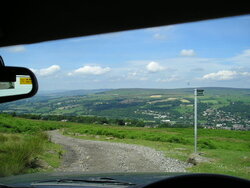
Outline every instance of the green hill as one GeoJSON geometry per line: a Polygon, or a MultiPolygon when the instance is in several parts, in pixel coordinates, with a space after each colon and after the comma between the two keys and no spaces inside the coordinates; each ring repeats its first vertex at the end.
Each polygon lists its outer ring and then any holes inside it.
{"type": "MultiPolygon", "coordinates": [[[[105,91],[101,90],[96,93],[72,96],[71,94],[65,95],[54,95],[50,96],[46,95],[40,95],[32,98],[0,105],[0,112],[10,113],[25,114],[52,115],[75,116],[100,116],[109,118],[128,119],[136,119],[144,122],[151,126],[193,126],[193,102],[194,104],[193,88],[173,89],[138,89],[118,89],[105,91]]],[[[219,126],[230,128],[234,127],[243,129],[247,129],[250,125],[249,121],[250,117],[250,89],[228,88],[219,88],[214,87],[210,88],[203,88],[205,95],[199,98],[198,107],[199,125],[204,127],[219,126]]]]}

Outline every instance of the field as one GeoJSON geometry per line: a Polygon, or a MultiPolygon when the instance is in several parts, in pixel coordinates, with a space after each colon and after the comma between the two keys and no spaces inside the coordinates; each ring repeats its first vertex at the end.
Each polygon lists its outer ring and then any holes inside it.
{"type": "MultiPolygon", "coordinates": [[[[90,124],[83,124],[67,122],[32,120],[14,117],[7,115],[0,115],[0,140],[1,144],[0,151],[0,157],[1,165],[0,172],[1,176],[45,170],[52,170],[60,164],[60,157],[63,152],[61,148],[56,145],[52,144],[43,132],[49,130],[60,129],[63,134],[80,138],[96,140],[103,140],[113,142],[121,142],[148,146],[164,152],[166,156],[186,161],[193,152],[193,130],[190,128],[151,128],[139,127],[117,126],[90,124]],[[36,159],[44,161],[50,168],[45,169],[37,168],[36,159]],[[31,142],[35,145],[39,144],[36,150],[28,149],[34,147],[27,144],[31,142]],[[16,161],[16,157],[10,158],[11,155],[20,155],[21,159],[16,161]],[[10,165],[15,163],[20,162],[15,165],[10,165]],[[23,153],[28,154],[23,156],[23,153]]],[[[218,130],[198,129],[198,150],[206,161],[190,168],[188,171],[193,172],[206,172],[227,174],[250,179],[250,131],[244,131],[218,130]]]]}

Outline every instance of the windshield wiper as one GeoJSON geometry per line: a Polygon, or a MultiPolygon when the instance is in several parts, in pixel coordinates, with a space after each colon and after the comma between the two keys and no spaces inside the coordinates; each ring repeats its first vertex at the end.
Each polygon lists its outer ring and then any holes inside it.
{"type": "Polygon", "coordinates": [[[0,188],[11,188],[11,187],[6,185],[0,184],[0,188]]]}
{"type": "Polygon", "coordinates": [[[12,186],[0,184],[0,188],[27,188],[24,186],[18,187],[16,186],[12,187],[12,186]]]}
{"type": "Polygon", "coordinates": [[[58,179],[50,180],[40,181],[33,184],[34,186],[34,184],[51,183],[95,183],[100,184],[98,183],[102,184],[100,183],[107,184],[111,184],[120,185],[129,186],[136,185],[136,184],[129,182],[118,181],[112,178],[106,177],[100,177],[102,178],[84,179],[72,179],[68,178],[64,179],[58,179]]]}

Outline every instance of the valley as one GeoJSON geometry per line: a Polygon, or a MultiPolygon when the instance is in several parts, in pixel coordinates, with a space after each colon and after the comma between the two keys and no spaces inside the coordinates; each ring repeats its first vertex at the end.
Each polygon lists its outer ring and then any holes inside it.
{"type": "MultiPolygon", "coordinates": [[[[189,127],[193,125],[193,109],[194,97],[192,88],[186,88],[182,89],[124,89],[84,91],[79,90],[48,94],[44,93],[32,98],[0,105],[0,113],[30,114],[37,115],[42,118],[46,116],[60,116],[62,120],[67,121],[68,117],[72,116],[83,117],[103,117],[109,119],[120,119],[125,120],[123,124],[129,125],[132,120],[141,121],[140,126],[157,127],[189,127]]],[[[198,126],[211,129],[217,128],[221,129],[250,130],[250,89],[222,88],[203,88],[205,91],[205,95],[198,98],[198,116],[199,122],[198,126]]]]}

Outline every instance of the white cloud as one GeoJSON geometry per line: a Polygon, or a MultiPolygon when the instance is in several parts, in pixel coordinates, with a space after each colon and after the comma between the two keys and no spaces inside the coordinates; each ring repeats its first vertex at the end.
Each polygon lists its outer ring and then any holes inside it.
{"type": "Polygon", "coordinates": [[[202,79],[207,80],[230,80],[242,77],[250,76],[250,72],[240,72],[228,70],[222,70],[220,71],[219,71],[215,73],[210,73],[203,76],[202,79]]]}
{"type": "Polygon", "coordinates": [[[181,50],[180,54],[181,56],[185,56],[189,57],[194,56],[196,55],[195,51],[192,49],[185,49],[181,50]]]}
{"type": "Polygon", "coordinates": [[[153,36],[154,39],[159,40],[165,40],[166,39],[166,35],[159,33],[155,33],[153,36]]]}
{"type": "Polygon", "coordinates": [[[69,76],[76,75],[101,75],[106,73],[112,70],[110,69],[112,68],[106,67],[103,68],[99,66],[91,66],[87,65],[82,67],[81,67],[77,69],[72,72],[68,73],[69,76]]]}
{"type": "Polygon", "coordinates": [[[242,54],[241,54],[237,57],[250,57],[250,49],[247,49],[243,51],[242,54]]]}
{"type": "Polygon", "coordinates": [[[172,30],[177,27],[173,25],[168,25],[170,26],[163,26],[157,27],[153,27],[145,29],[146,31],[153,32],[162,32],[172,30]]]}
{"type": "Polygon", "coordinates": [[[165,68],[158,63],[153,61],[149,63],[148,63],[146,67],[146,69],[150,72],[157,72],[165,70],[165,68]]]}
{"type": "Polygon", "coordinates": [[[52,75],[59,71],[61,69],[59,65],[54,65],[50,66],[50,67],[37,70],[38,69],[31,69],[36,75],[41,76],[47,76],[52,75]]]}
{"type": "Polygon", "coordinates": [[[129,80],[133,80],[144,81],[148,80],[148,78],[143,71],[139,71],[135,72],[132,72],[128,73],[128,75],[124,77],[125,79],[129,80]]]}
{"type": "Polygon", "coordinates": [[[174,75],[171,76],[167,78],[161,79],[157,79],[156,82],[160,82],[164,83],[176,81],[180,80],[180,78],[178,76],[174,75]]]}
{"type": "Polygon", "coordinates": [[[189,71],[193,72],[200,72],[204,71],[204,68],[196,67],[198,68],[194,68],[189,71]]]}
{"type": "Polygon", "coordinates": [[[249,67],[250,55],[250,49],[245,49],[247,50],[244,50],[239,54],[233,57],[227,59],[227,62],[240,66],[247,67],[249,67]]]}
{"type": "Polygon", "coordinates": [[[129,79],[133,79],[137,78],[138,74],[138,72],[132,72],[128,73],[128,74],[126,78],[129,79]]]}
{"type": "Polygon", "coordinates": [[[17,53],[26,51],[26,48],[22,45],[18,45],[14,46],[6,47],[7,51],[8,51],[12,53],[17,53]]]}
{"type": "Polygon", "coordinates": [[[147,32],[152,33],[152,35],[153,39],[158,40],[164,40],[169,39],[172,35],[173,30],[174,32],[174,28],[177,26],[173,26],[173,25],[171,26],[155,27],[150,28],[146,29],[147,32]]]}

